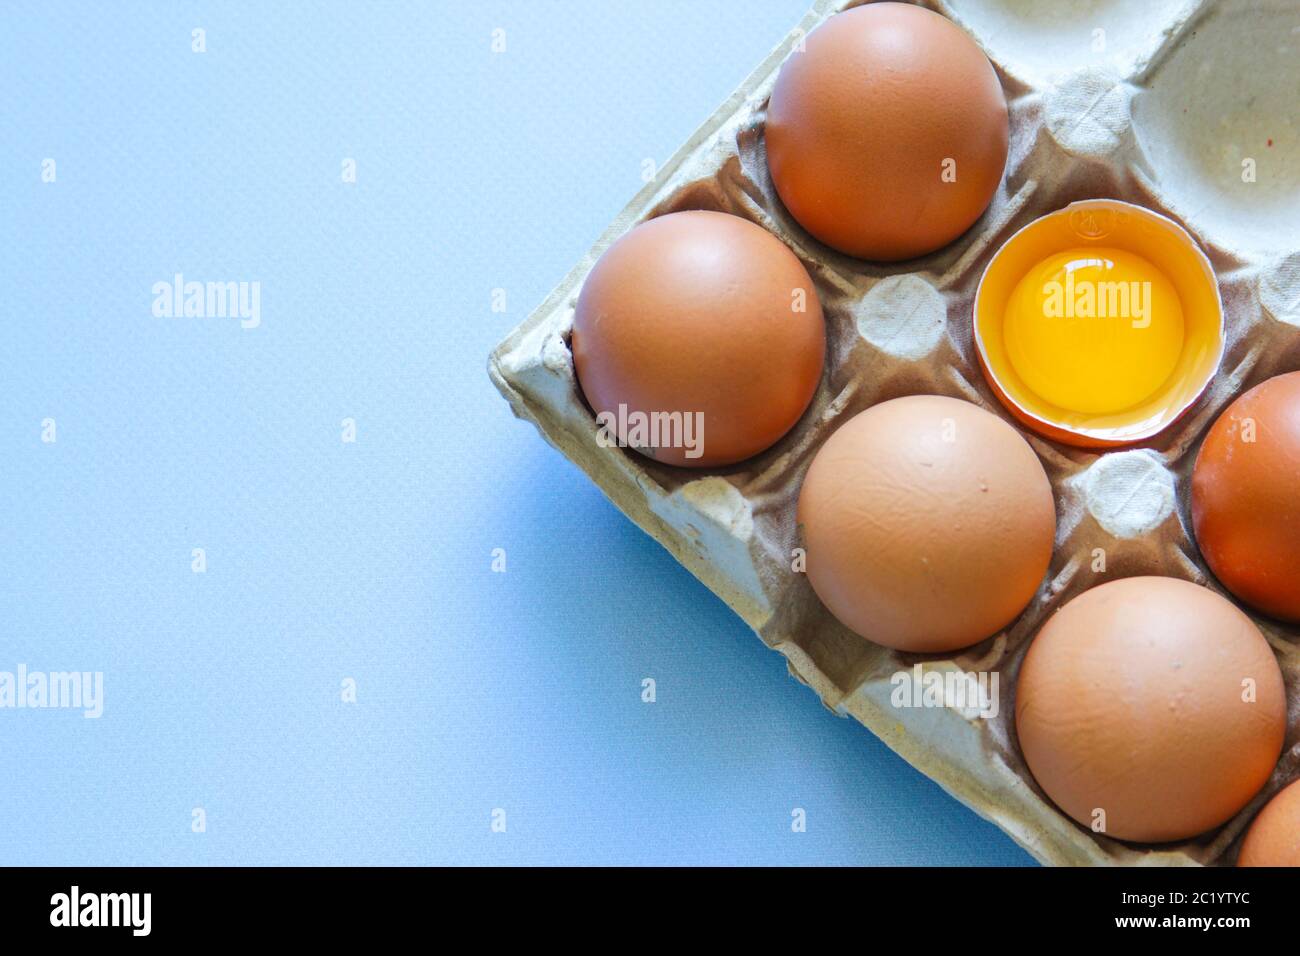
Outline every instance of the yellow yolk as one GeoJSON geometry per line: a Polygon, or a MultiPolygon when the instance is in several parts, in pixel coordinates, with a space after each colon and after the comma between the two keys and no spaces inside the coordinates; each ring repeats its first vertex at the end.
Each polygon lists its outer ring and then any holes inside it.
{"type": "Polygon", "coordinates": [[[1007,303],[1004,334],[1009,360],[1026,386],[1045,400],[1061,408],[1081,413],[1106,414],[1126,410],[1155,393],[1174,371],[1183,348],[1184,318],[1178,293],[1165,275],[1143,257],[1118,248],[1073,248],[1043,259],[1020,280],[1007,303]]]}

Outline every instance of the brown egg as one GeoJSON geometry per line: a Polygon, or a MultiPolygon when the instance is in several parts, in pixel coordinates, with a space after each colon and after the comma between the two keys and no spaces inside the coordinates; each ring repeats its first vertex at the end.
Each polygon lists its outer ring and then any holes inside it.
{"type": "Polygon", "coordinates": [[[1048,567],[1054,542],[1055,510],[1052,488],[1034,451],[1011,425],[970,403],[940,396],[912,396],[875,405],[841,425],[816,454],[801,489],[798,507],[810,584],[838,621],[870,641],[909,652],[944,652],[978,643],[1010,623],[1033,597],[1048,567]]]}
{"type": "Polygon", "coordinates": [[[581,390],[610,437],[667,464],[701,468],[735,463],[759,453],[780,439],[802,416],[819,383],[826,351],[823,315],[811,278],[797,257],[773,235],[748,220],[717,212],[691,211],[665,215],[639,225],[612,245],[594,266],[580,293],[573,325],[572,352],[581,390]]]}
{"type": "Polygon", "coordinates": [[[1211,570],[1228,590],[1265,614],[1291,622],[1300,622],[1300,371],[1271,378],[1242,395],[1221,415],[1208,434],[1196,461],[1192,483],[1192,516],[1197,543],[1211,570]]]}
{"type": "Polygon", "coordinates": [[[1300,867],[1300,780],[1297,780],[1275,795],[1264,807],[1256,817],[1247,833],[1238,857],[1238,866],[1257,867],[1300,867]]]}
{"type": "Polygon", "coordinates": [[[1279,757],[1286,728],[1286,700],[1282,676],[1273,652],[1255,624],[1234,604],[1210,590],[1182,580],[1160,577],[1134,577],[1106,583],[1083,593],[1061,608],[1037,634],[1023,662],[1016,689],[1016,723],[1020,746],[1034,778],[1058,807],[1080,824],[1121,840],[1160,843],[1190,838],[1223,823],[1243,808],[1267,781],[1279,757]]]}
{"type": "Polygon", "coordinates": [[[984,53],[957,25],[932,11],[904,3],[874,3],[835,14],[806,38],[806,50],[792,52],[781,69],[768,105],[765,138],[769,170],[780,198],[794,218],[817,239],[849,255],[872,260],[902,260],[942,248],[970,227],[986,208],[1001,181],[1008,148],[1008,112],[999,80],[984,53]]]}

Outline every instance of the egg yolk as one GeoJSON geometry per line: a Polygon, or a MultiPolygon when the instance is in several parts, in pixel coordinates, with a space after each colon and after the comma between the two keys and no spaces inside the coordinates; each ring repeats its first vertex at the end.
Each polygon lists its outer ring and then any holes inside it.
{"type": "Polygon", "coordinates": [[[1078,413],[1105,414],[1123,411],[1151,396],[1172,374],[1183,350],[1184,318],[1178,293],[1163,273],[1143,257],[1122,249],[1092,247],[1068,249],[1040,261],[1021,279],[1008,301],[1003,333],[1011,363],[1027,387],[1052,404],[1078,413]]]}

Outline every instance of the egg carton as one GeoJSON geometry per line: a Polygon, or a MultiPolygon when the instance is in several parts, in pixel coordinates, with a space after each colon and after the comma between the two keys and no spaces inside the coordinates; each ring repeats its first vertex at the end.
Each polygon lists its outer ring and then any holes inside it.
{"type": "Polygon", "coordinates": [[[879,264],[848,258],[817,242],[785,212],[769,178],[764,148],[764,109],[781,64],[808,32],[852,2],[821,0],[631,202],[555,290],[491,355],[489,372],[514,411],[589,475],[615,504],[737,612],[832,712],[854,716],[900,755],[1045,863],[1073,865],[1232,864],[1243,829],[1266,799],[1300,773],[1300,630],[1253,615],[1276,653],[1288,687],[1288,729],[1282,758],[1267,787],[1234,820],[1194,840],[1155,847],[1120,842],[1080,826],[1056,809],[1031,777],[1017,744],[1014,725],[1014,681],[1032,636],[1063,602],[1107,580],[1150,573],[1187,579],[1224,593],[1201,558],[1190,532],[1189,475],[1204,433],[1234,396],[1274,375],[1300,368],[1300,168],[1295,105],[1300,99],[1300,3],[1295,0],[1086,0],[1069,4],[1031,0],[932,0],[925,4],[964,28],[992,60],[1008,100],[1011,136],[1005,176],[987,211],[965,235],[935,254],[903,263],[879,264]],[[908,655],[874,645],[844,628],[825,610],[791,556],[800,545],[795,500],[814,452],[842,421],[876,403],[912,393],[959,397],[996,413],[1021,431],[1042,460],[1056,496],[1058,523],[1053,560],[1041,588],[1021,616],[1001,633],[955,655],[908,655]],[[795,251],[813,278],[823,304],[828,338],[827,367],[812,405],[794,429],[766,453],[733,467],[703,472],[663,466],[624,449],[601,447],[595,420],[576,383],[568,342],[578,293],[593,263],[610,244],[645,219],[688,208],[725,211],[761,224],[795,251]],[[1224,304],[1227,342],[1221,370],[1204,396],[1176,426],[1138,447],[1101,453],[1058,445],[1026,432],[997,401],[982,377],[972,339],[972,302],[982,270],[1001,243],[1026,223],[1078,200],[1101,197],[1132,201],[1180,222],[1212,260],[1224,304]],[[996,718],[950,707],[907,709],[891,706],[892,676],[920,664],[924,672],[995,672],[1000,676],[996,718]]]}

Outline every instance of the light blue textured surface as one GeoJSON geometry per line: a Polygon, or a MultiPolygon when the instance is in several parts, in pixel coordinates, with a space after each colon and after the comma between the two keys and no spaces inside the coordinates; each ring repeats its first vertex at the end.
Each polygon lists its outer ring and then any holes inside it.
{"type": "Polygon", "coordinates": [[[0,11],[0,286],[4,335],[0,381],[0,669],[103,671],[106,712],[96,721],[65,710],[0,710],[0,864],[379,863],[1025,863],[1029,858],[855,724],[829,715],[727,608],[617,512],[579,472],[511,416],[485,376],[486,354],[557,282],[639,186],[642,159],[665,160],[801,15],[804,0],[656,3],[168,4],[35,3],[0,11]],[[260,282],[261,326],[245,330],[233,319],[155,318],[152,287],[179,272],[191,280],[260,282]],[[791,833],[791,808],[807,809],[807,833],[791,833]],[[657,679],[658,703],[640,702],[644,676],[657,679]],[[490,832],[492,808],[506,809],[506,833],[490,832]],[[506,549],[507,573],[491,573],[492,549],[506,549]],[[491,312],[492,289],[506,289],[508,312],[491,312]],[[342,159],[356,159],[357,183],[341,182],[342,159]],[[192,548],[206,549],[207,572],[191,572],[192,548]],[[206,810],[207,833],[190,832],[194,807],[206,810]],[[355,705],[339,698],[346,677],[359,685],[355,705]],[[341,441],[342,419],[356,419],[357,442],[341,441]],[[206,53],[191,51],[193,28],[206,30],[206,53]],[[495,28],[505,29],[506,52],[490,51],[495,28]],[[55,420],[57,442],[42,442],[43,420],[55,420]],[[55,159],[56,181],[41,182],[44,159],[55,159]]]}

